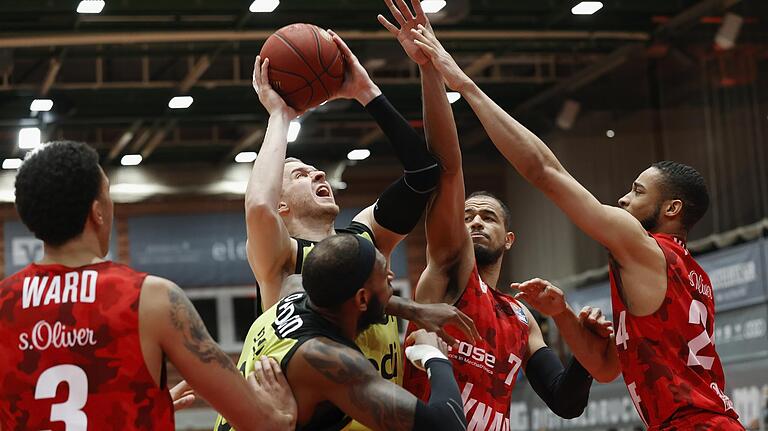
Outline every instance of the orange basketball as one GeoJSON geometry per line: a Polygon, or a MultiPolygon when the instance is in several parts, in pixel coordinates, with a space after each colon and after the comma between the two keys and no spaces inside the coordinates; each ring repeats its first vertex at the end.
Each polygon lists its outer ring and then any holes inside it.
{"type": "Polygon", "coordinates": [[[342,84],[344,77],[344,62],[342,54],[327,32],[312,24],[296,23],[279,29],[267,39],[261,50],[260,57],[269,59],[269,80],[271,85],[284,99],[288,105],[300,111],[316,106],[332,97],[342,84]]]}

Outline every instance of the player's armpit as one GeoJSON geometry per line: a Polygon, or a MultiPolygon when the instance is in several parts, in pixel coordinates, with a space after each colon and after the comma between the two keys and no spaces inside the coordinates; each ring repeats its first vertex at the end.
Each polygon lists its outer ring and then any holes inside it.
{"type": "Polygon", "coordinates": [[[311,385],[316,394],[321,394],[357,421],[374,430],[396,430],[409,431],[413,428],[416,400],[414,396],[395,384],[381,378],[372,365],[361,353],[353,349],[323,338],[317,338],[307,342],[300,347],[288,368],[288,381],[301,381],[305,385],[311,385]]]}

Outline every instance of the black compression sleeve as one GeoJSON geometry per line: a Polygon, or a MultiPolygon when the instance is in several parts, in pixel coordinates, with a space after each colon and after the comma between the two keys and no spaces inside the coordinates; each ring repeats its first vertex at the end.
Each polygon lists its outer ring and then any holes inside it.
{"type": "Polygon", "coordinates": [[[558,416],[568,419],[576,418],[582,414],[587,404],[593,378],[573,356],[569,362],[568,366],[564,367],[557,356],[551,348],[545,347],[535,352],[527,362],[526,375],[532,387],[539,396],[549,407],[558,416]]]}
{"type": "Polygon", "coordinates": [[[428,150],[425,140],[391,104],[384,95],[378,95],[365,108],[376,121],[390,142],[398,158],[404,166],[404,175],[385,190],[379,198],[374,209],[374,218],[379,225],[400,235],[406,235],[415,227],[422,215],[431,196],[431,192],[437,187],[440,175],[440,168],[437,160],[428,150]]]}
{"type": "Polygon", "coordinates": [[[430,382],[431,394],[429,401],[426,405],[418,399],[415,413],[413,430],[436,430],[461,431],[466,430],[467,424],[463,410],[461,396],[453,374],[451,363],[445,359],[436,358],[427,360],[426,367],[430,382]]]}
{"type": "Polygon", "coordinates": [[[419,193],[415,191],[407,185],[405,176],[399,179],[388,187],[379,197],[374,207],[373,215],[377,223],[383,227],[391,231],[401,235],[406,235],[411,232],[417,224],[426,208],[431,195],[430,193],[419,193]]]}
{"type": "MultiPolygon", "coordinates": [[[[403,165],[406,172],[418,172],[437,164],[437,160],[428,150],[424,139],[393,106],[383,94],[373,99],[365,108],[377,123],[390,142],[398,158],[403,165]]],[[[419,188],[414,183],[410,185],[419,188]]]]}

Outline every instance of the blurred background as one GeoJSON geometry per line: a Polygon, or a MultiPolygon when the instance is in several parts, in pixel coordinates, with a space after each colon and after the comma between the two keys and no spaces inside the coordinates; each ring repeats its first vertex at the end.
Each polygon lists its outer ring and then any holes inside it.
{"type": "MultiPolygon", "coordinates": [[[[300,21],[335,30],[350,46],[389,99],[419,129],[422,124],[419,72],[375,18],[387,8],[380,0],[23,0],[0,0],[0,224],[2,269],[6,277],[41,255],[42,247],[18,220],[13,205],[13,176],[25,153],[42,142],[65,139],[88,142],[98,150],[111,182],[116,211],[111,258],[168,278],[185,288],[215,338],[236,358],[257,311],[253,276],[246,262],[243,195],[251,164],[262,142],[267,116],[251,87],[253,61],[265,39],[279,27],[300,21]]],[[[764,0],[607,0],[599,3],[565,0],[423,0],[442,44],[493,99],[547,142],[568,170],[604,203],[616,203],[638,174],[655,161],[669,159],[693,165],[708,179],[712,207],[693,232],[690,245],[712,278],[719,310],[715,340],[726,368],[727,390],[748,429],[766,429],[768,383],[768,239],[768,3],[764,0]]],[[[537,191],[524,182],[493,147],[468,105],[456,94],[449,94],[460,134],[468,192],[488,189],[511,206],[517,240],[505,261],[502,286],[536,276],[558,281],[576,309],[588,303],[610,311],[605,251],[579,231],[537,191]]],[[[340,227],[402,173],[383,134],[356,101],[336,100],[305,114],[293,125],[287,152],[327,171],[341,208],[340,227]]],[[[524,382],[517,385],[513,397],[511,430],[632,430],[641,425],[621,380],[607,385],[594,385],[587,413],[569,422],[553,416],[524,382]]],[[[422,225],[395,251],[396,290],[407,297],[424,267],[424,234],[422,225]]],[[[214,417],[203,402],[177,415],[177,429],[210,429],[214,417]]],[[[548,342],[567,355],[554,326],[541,320],[548,342]]]]}

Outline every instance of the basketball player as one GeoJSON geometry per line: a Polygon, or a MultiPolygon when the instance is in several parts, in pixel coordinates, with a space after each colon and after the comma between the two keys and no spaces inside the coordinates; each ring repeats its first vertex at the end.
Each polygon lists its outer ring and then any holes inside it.
{"type": "MultiPolygon", "coordinates": [[[[271,369],[249,384],[211,338],[192,304],[179,287],[167,280],[135,271],[126,266],[102,259],[108,251],[114,212],[107,178],[99,166],[97,153],[85,144],[55,141],[28,155],[17,174],[15,185],[16,207],[23,222],[44,244],[44,258],[0,282],[0,422],[3,430],[174,430],[173,404],[166,385],[165,358],[169,359],[196,391],[226,417],[242,429],[291,430],[295,423],[296,405],[284,377],[271,369]]],[[[265,361],[263,366],[278,368],[265,361]]]]}
{"type": "MultiPolygon", "coordinates": [[[[358,235],[337,234],[320,241],[306,257],[303,274],[290,276],[280,294],[282,299],[258,318],[250,329],[246,340],[254,340],[239,358],[238,366],[245,374],[265,355],[276,358],[294,391],[298,406],[298,430],[340,430],[353,419],[373,430],[466,430],[466,420],[461,408],[461,397],[454,379],[451,365],[445,355],[446,345],[434,334],[420,330],[411,334],[409,341],[415,344],[406,349],[407,357],[428,371],[432,394],[428,403],[424,403],[397,385],[383,378],[363,354],[353,340],[370,325],[387,319],[383,309],[393,292],[389,284],[386,258],[370,241],[358,235]]],[[[227,431],[232,428],[219,417],[214,431],[227,431]]]]}
{"type": "MultiPolygon", "coordinates": [[[[337,97],[354,98],[375,118],[390,141],[406,169],[405,175],[384,191],[375,204],[363,210],[347,229],[334,229],[334,221],[339,211],[324,172],[293,158],[286,159],[286,135],[289,121],[297,115],[270,86],[267,76],[270,60],[257,57],[254,72],[254,87],[261,102],[270,115],[263,145],[254,164],[245,197],[245,207],[248,236],[248,258],[259,286],[265,309],[276,303],[283,280],[290,274],[301,273],[304,259],[315,243],[336,232],[354,233],[374,243],[387,258],[393,249],[417,223],[436,184],[439,168],[435,160],[427,150],[425,141],[389,103],[350,50],[336,34],[329,32],[345,56],[347,75],[337,97]]],[[[385,323],[372,325],[356,341],[384,378],[400,384],[402,380],[402,358],[397,323],[394,315],[413,321],[419,326],[439,334],[450,342],[455,341],[441,328],[448,323],[456,325],[472,339],[477,335],[471,320],[453,307],[445,305],[423,305],[395,296],[386,305],[386,311],[390,315],[385,323]]]]}
{"type": "MultiPolygon", "coordinates": [[[[608,353],[610,340],[607,333],[597,334],[584,325],[570,308],[563,308],[555,320],[576,356],[565,368],[554,352],[546,346],[540,328],[527,308],[510,296],[500,293],[496,288],[500,273],[503,254],[514,242],[509,209],[498,199],[486,192],[472,193],[466,201],[458,138],[442,78],[430,61],[414,44],[410,30],[418,24],[429,25],[419,1],[412,1],[415,17],[402,0],[395,5],[390,1],[386,2],[399,27],[379,15],[379,20],[399,41],[411,58],[421,66],[425,127],[431,148],[439,159],[443,170],[435,199],[428,210],[426,220],[427,250],[427,267],[417,284],[416,299],[421,302],[454,304],[475,321],[482,338],[478,343],[464,340],[448,354],[454,365],[470,430],[509,430],[509,409],[512,391],[519,370],[524,370],[532,386],[553,412],[567,419],[581,415],[587,403],[593,376],[601,381],[609,380],[598,367],[608,353]]],[[[423,399],[429,392],[425,379],[406,364],[404,387],[423,399]]],[[[531,280],[525,286],[540,284],[543,280],[531,280]]]]}
{"type": "MultiPolygon", "coordinates": [[[[725,381],[722,366],[712,339],[714,328],[714,299],[709,277],[685,248],[687,235],[708,208],[709,198],[704,179],[694,168],[680,163],[665,161],[655,163],[640,174],[633,183],[629,192],[618,201],[619,207],[603,205],[565,170],[548,147],[537,137],[500,108],[463,72],[430,31],[422,26],[413,33],[418,45],[445,79],[449,87],[460,92],[478,116],[495,145],[524,178],[548,196],[583,231],[608,249],[610,256],[610,276],[615,335],[611,358],[602,367],[605,374],[622,374],[636,408],[646,426],[653,430],[742,430],[732,403],[724,392],[725,381]]],[[[530,293],[546,290],[547,286],[539,286],[530,293]]]]}

